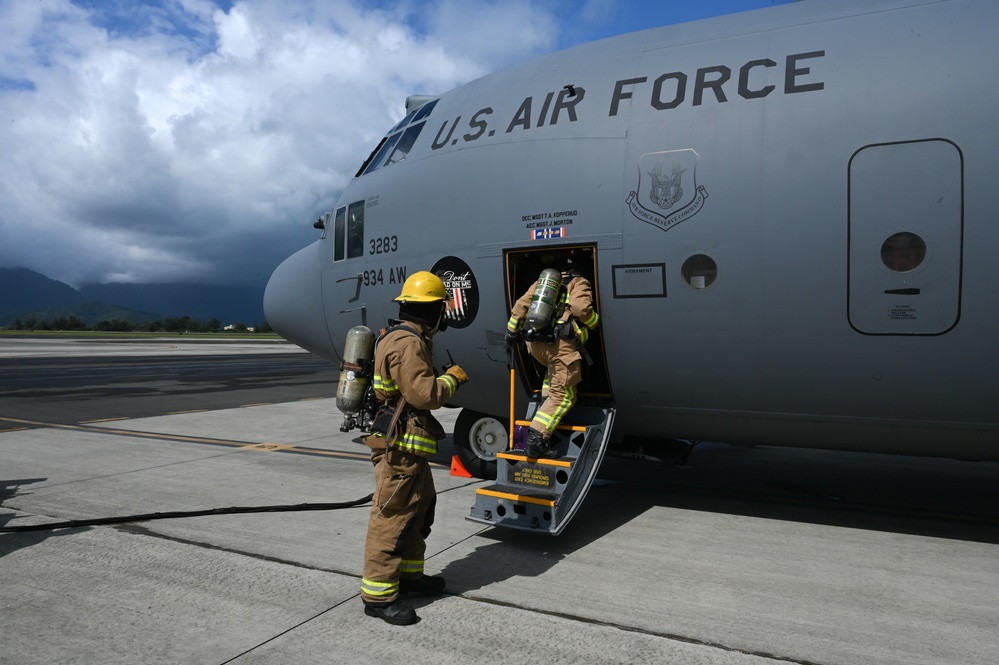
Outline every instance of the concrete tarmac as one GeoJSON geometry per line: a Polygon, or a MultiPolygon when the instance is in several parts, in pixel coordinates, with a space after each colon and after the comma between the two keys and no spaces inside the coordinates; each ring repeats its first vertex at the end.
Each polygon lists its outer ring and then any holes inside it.
{"type": "MultiPolygon", "coordinates": [[[[0,535],[0,663],[238,663],[647,663],[759,665],[765,663],[942,665],[995,663],[999,646],[999,566],[998,465],[768,448],[698,447],[685,468],[609,459],[576,520],[558,538],[493,530],[465,520],[479,480],[449,475],[452,440],[446,439],[434,469],[438,495],[437,518],[429,543],[427,570],[448,578],[447,595],[415,602],[421,622],[398,628],[364,615],[358,597],[368,506],[340,510],[228,514],[0,535]]],[[[341,434],[331,386],[328,398],[166,416],[0,432],[0,526],[209,508],[341,502],[362,498],[372,491],[373,471],[357,432],[341,434]]],[[[450,432],[458,411],[441,410],[441,419],[450,432]]]]}

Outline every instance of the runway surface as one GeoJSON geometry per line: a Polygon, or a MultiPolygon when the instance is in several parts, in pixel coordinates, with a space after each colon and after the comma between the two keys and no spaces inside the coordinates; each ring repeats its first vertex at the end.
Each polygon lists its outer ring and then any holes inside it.
{"type": "MultiPolygon", "coordinates": [[[[449,475],[450,438],[436,460],[437,520],[429,540],[428,571],[448,578],[447,595],[417,602],[421,623],[394,628],[362,614],[358,594],[368,508],[210,516],[0,535],[0,663],[410,663],[983,664],[996,662],[999,638],[999,464],[702,444],[682,468],[609,458],[575,522],[558,538],[494,530],[465,520],[479,481],[449,475]]],[[[208,508],[346,502],[371,493],[373,472],[357,433],[341,434],[334,401],[336,373],[328,364],[292,347],[265,344],[237,351],[163,341],[137,352],[91,345],[81,356],[44,345],[33,350],[0,339],[0,526],[208,508]]],[[[441,419],[450,430],[458,412],[446,410],[441,419]]]]}
{"type": "Polygon", "coordinates": [[[331,363],[286,342],[208,341],[173,338],[126,340],[89,339],[63,340],[28,338],[0,339],[0,416],[14,416],[31,421],[70,423],[189,412],[334,395],[338,372],[331,363]]]}

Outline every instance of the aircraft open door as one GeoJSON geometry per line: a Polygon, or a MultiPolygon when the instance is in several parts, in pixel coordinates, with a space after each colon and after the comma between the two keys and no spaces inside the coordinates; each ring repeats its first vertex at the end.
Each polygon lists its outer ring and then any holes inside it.
{"type": "MultiPolygon", "coordinates": [[[[505,253],[507,312],[511,309],[515,301],[534,285],[542,271],[558,265],[561,258],[571,256],[581,275],[592,283],[595,309],[600,314],[600,288],[597,266],[597,249],[595,245],[558,245],[538,249],[512,250],[505,253]]],[[[584,363],[582,381],[577,388],[579,404],[613,404],[613,399],[604,349],[602,330],[599,325],[591,334],[585,348],[592,360],[592,364],[584,363]]],[[[544,378],[545,368],[535,361],[522,345],[518,345],[516,363],[520,380],[530,396],[540,392],[544,378]]]]}

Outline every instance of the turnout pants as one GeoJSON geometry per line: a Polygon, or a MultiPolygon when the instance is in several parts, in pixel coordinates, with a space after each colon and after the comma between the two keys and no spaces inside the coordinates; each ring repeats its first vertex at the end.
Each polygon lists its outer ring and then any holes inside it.
{"type": "Polygon", "coordinates": [[[364,441],[371,449],[376,481],[365,546],[365,558],[361,591],[362,600],[369,603],[388,603],[398,599],[400,578],[419,579],[424,575],[425,539],[429,535],[434,519],[436,493],[428,460],[424,457],[393,448],[385,449],[385,438],[370,436],[364,441]]]}
{"type": "Polygon", "coordinates": [[[531,424],[531,428],[540,431],[546,439],[550,437],[566,414],[576,402],[576,386],[582,379],[581,361],[578,353],[566,354],[558,342],[550,344],[537,342],[531,342],[529,349],[532,355],[540,362],[546,366],[546,374],[542,394],[546,398],[536,412],[531,424]]]}

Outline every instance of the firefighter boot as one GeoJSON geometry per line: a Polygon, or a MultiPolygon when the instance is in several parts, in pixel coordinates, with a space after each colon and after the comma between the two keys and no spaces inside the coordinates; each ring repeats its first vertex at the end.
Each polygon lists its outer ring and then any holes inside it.
{"type": "Polygon", "coordinates": [[[560,456],[556,449],[551,443],[549,439],[545,439],[541,433],[534,429],[530,429],[525,447],[525,456],[535,458],[556,458],[560,456]]]}
{"type": "Polygon", "coordinates": [[[441,576],[437,576],[423,575],[422,577],[414,579],[400,578],[400,594],[413,594],[423,596],[435,596],[440,595],[446,590],[446,580],[441,576]]]}
{"type": "Polygon", "coordinates": [[[397,600],[389,603],[373,603],[363,602],[365,614],[369,616],[379,618],[393,625],[408,625],[416,623],[419,619],[415,611],[410,607],[404,604],[401,601],[397,600]]]}

